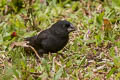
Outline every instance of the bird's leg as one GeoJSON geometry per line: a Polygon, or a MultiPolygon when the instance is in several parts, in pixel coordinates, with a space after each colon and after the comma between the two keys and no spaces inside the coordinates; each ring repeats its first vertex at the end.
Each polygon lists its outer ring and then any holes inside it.
{"type": "Polygon", "coordinates": [[[47,53],[50,54],[48,56],[50,60],[51,57],[51,52],[47,53]]]}

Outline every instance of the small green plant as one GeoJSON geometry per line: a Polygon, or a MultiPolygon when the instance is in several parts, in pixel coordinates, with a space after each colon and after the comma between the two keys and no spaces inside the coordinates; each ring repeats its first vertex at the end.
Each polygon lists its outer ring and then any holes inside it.
{"type": "Polygon", "coordinates": [[[120,11],[120,0],[93,0],[95,1],[89,0],[27,0],[29,1],[23,0],[0,0],[0,76],[0,80],[28,80],[49,80],[53,79],[54,80],[65,79],[70,80],[74,79],[75,80],[100,80],[104,79],[119,80],[120,78],[120,54],[119,56],[120,48],[120,11]],[[33,52],[29,54],[25,52],[23,47],[19,47],[11,48],[11,44],[14,42],[20,42],[24,40],[24,38],[32,36],[37,34],[38,32],[47,28],[58,20],[65,19],[69,21],[75,25],[77,29],[73,34],[70,34],[70,40],[67,46],[62,50],[57,53],[49,54],[45,54],[40,59],[37,59],[33,52]]]}

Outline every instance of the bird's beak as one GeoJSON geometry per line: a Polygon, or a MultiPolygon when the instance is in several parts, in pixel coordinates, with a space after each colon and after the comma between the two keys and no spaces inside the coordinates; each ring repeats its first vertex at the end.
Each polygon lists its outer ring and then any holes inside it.
{"type": "Polygon", "coordinates": [[[71,23],[70,26],[67,30],[69,31],[67,32],[70,32],[77,30],[76,29],[71,23]]]}

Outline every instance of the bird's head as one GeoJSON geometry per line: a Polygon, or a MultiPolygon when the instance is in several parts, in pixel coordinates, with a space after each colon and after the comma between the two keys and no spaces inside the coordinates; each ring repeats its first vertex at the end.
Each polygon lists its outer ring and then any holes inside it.
{"type": "Polygon", "coordinates": [[[57,35],[58,34],[65,36],[69,34],[71,32],[76,30],[76,28],[69,22],[65,20],[61,20],[59,21],[54,24],[53,24],[51,28],[54,28],[54,31],[57,35]]]}

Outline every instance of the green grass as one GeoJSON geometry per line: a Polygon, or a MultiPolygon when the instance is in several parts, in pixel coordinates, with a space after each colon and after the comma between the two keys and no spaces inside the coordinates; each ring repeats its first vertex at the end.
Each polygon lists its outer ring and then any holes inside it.
{"type": "Polygon", "coordinates": [[[70,0],[58,0],[60,1],[54,0],[35,0],[35,2],[28,2],[31,0],[25,1],[27,0],[17,0],[19,1],[14,0],[10,1],[4,0],[0,0],[0,77],[1,75],[0,80],[56,80],[79,80],[77,79],[84,80],[100,80],[104,79],[113,80],[119,80],[120,78],[120,22],[120,1],[116,2],[116,0],[110,0],[112,1],[104,0],[102,3],[102,0],[93,0],[95,1],[89,0],[74,1],[70,0]],[[41,57],[41,60],[37,59],[35,55],[28,54],[25,52],[23,47],[18,47],[11,49],[10,47],[11,43],[15,42],[19,42],[24,40],[24,38],[35,35],[38,32],[48,28],[50,25],[61,19],[65,19],[69,21],[75,25],[77,29],[78,30],[70,34],[70,38],[69,42],[66,47],[57,53],[51,54],[46,54],[41,57]],[[112,26],[105,24],[105,30],[102,30],[102,26],[104,25],[104,20],[102,19],[108,19],[112,26]],[[12,32],[16,32],[18,36],[12,37],[11,36],[12,32]],[[39,1],[44,1],[42,2],[39,1]]]}

